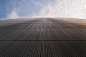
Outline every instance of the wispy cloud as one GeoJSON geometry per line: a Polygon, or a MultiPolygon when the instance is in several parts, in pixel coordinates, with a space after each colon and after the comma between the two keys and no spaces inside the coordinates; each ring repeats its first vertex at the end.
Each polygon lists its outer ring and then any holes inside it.
{"type": "Polygon", "coordinates": [[[39,12],[34,14],[33,17],[66,17],[79,18],[86,18],[86,0],[55,0],[55,2],[51,2],[46,5],[47,6],[42,6],[42,10],[41,8],[39,12]]]}
{"type": "Polygon", "coordinates": [[[86,0],[40,0],[42,1],[38,0],[30,0],[32,1],[26,0],[17,1],[19,0],[12,0],[14,1],[10,1],[10,2],[12,6],[11,7],[9,3],[5,5],[8,5],[10,7],[7,7],[6,13],[5,10],[1,9],[4,11],[0,11],[0,12],[4,13],[3,12],[5,13],[0,16],[5,17],[4,15],[6,15],[7,18],[16,18],[21,17],[19,18],[26,17],[62,17],[77,18],[85,18],[86,20],[86,0]]]}
{"type": "Polygon", "coordinates": [[[13,10],[12,13],[9,14],[9,18],[18,18],[19,17],[17,11],[15,10],[13,10]]]}
{"type": "Polygon", "coordinates": [[[31,1],[36,5],[38,5],[42,6],[43,5],[39,2],[35,2],[34,0],[31,1]]]}

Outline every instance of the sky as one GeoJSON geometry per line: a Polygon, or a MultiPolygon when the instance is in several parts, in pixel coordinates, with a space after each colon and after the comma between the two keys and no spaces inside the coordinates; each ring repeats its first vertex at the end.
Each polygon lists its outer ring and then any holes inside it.
{"type": "Polygon", "coordinates": [[[29,18],[34,17],[44,17],[42,18],[47,17],[51,17],[60,18],[58,17],[65,18],[77,18],[86,19],[86,0],[0,0],[0,20],[7,19],[20,18],[24,18],[31,17],[29,18]]]}

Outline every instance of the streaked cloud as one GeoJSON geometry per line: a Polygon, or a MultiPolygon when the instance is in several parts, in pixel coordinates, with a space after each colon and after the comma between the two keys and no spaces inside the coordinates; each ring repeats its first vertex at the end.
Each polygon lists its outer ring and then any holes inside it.
{"type": "Polygon", "coordinates": [[[13,10],[12,13],[10,13],[8,18],[18,18],[19,17],[17,11],[15,10],[13,10]]]}
{"type": "Polygon", "coordinates": [[[42,7],[42,9],[40,9],[39,13],[36,14],[36,12],[33,16],[33,17],[37,17],[35,16],[40,17],[64,17],[77,18],[86,18],[85,14],[86,16],[86,0],[55,0],[55,2],[51,2],[47,4],[47,5],[42,7]]]}
{"type": "Polygon", "coordinates": [[[64,17],[67,18],[65,17],[72,18],[82,18],[86,19],[86,15],[85,17],[86,13],[86,0],[9,0],[9,2],[6,0],[4,3],[4,0],[0,0],[0,19],[8,18],[6,19],[11,18],[16,18],[20,17],[18,18],[29,17],[58,17],[56,18],[60,17],[64,17]]]}

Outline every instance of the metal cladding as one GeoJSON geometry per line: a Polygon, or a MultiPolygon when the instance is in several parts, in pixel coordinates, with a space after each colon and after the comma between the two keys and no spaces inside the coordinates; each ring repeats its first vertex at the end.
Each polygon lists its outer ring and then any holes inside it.
{"type": "Polygon", "coordinates": [[[86,57],[86,25],[81,24],[83,23],[77,23],[79,22],[73,23],[77,20],[74,20],[74,22],[70,20],[55,19],[53,18],[37,18],[39,19],[30,20],[19,23],[16,23],[3,26],[0,25],[0,57],[86,57]]]}

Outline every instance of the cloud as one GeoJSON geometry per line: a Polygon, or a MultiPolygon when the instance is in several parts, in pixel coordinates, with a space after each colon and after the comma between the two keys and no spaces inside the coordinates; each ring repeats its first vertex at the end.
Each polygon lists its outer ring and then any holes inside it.
{"type": "Polygon", "coordinates": [[[42,10],[41,8],[40,11],[38,13],[34,13],[33,17],[64,17],[77,18],[86,18],[85,16],[86,14],[86,0],[56,0],[53,2],[51,2],[46,5],[47,6],[42,6],[42,10]]]}
{"type": "Polygon", "coordinates": [[[11,12],[13,13],[10,13],[8,17],[11,18],[18,18],[19,17],[17,11],[15,9],[11,12]]]}
{"type": "Polygon", "coordinates": [[[39,5],[42,6],[42,5],[40,2],[36,2],[32,0],[32,1],[35,5],[39,5]]]}

